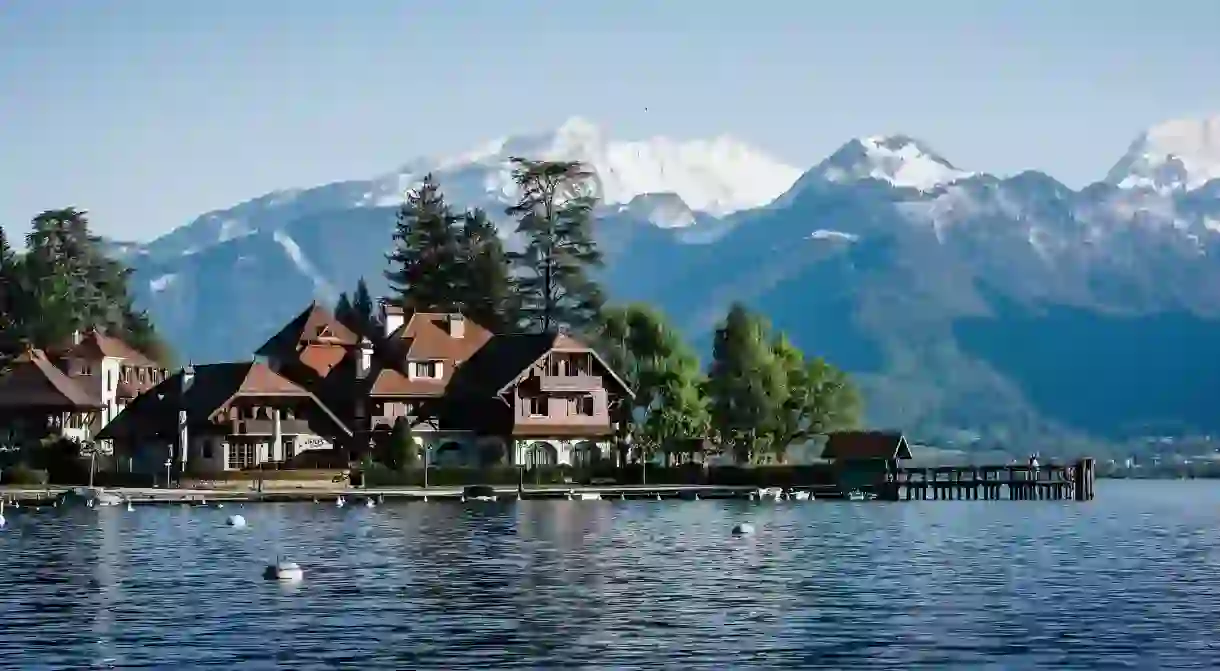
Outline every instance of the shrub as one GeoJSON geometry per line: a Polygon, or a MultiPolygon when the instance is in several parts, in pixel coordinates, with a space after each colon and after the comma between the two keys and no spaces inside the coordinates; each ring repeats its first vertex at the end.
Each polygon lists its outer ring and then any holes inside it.
{"type": "Polygon", "coordinates": [[[24,464],[17,464],[6,469],[0,473],[0,482],[7,485],[44,486],[50,481],[46,470],[40,470],[31,468],[24,464]]]}

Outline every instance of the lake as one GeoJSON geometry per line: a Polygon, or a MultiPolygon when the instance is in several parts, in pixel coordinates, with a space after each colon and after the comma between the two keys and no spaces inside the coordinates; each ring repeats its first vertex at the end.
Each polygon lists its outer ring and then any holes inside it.
{"type": "Polygon", "coordinates": [[[920,502],[528,501],[515,504],[403,503],[374,508],[325,504],[245,505],[248,529],[226,528],[224,519],[237,508],[9,509],[0,536],[0,657],[4,667],[28,670],[60,668],[385,669],[595,668],[599,669],[1194,668],[1220,666],[1214,628],[1220,621],[1220,481],[1100,481],[1095,502],[920,502]],[[300,563],[307,574],[297,587],[264,581],[261,571],[279,556],[300,563]],[[754,536],[732,537],[729,529],[740,520],[756,525],[754,536]]]}

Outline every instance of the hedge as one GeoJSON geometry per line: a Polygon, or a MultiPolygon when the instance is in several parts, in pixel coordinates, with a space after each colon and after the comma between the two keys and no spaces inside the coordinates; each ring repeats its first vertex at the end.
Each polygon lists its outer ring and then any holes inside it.
{"type": "MultiPolygon", "coordinates": [[[[645,470],[634,464],[621,469],[612,467],[575,468],[564,466],[542,467],[520,471],[516,466],[501,466],[486,468],[430,468],[427,479],[429,486],[453,486],[482,485],[515,486],[521,480],[526,486],[571,484],[666,485],[705,485],[773,487],[792,487],[834,484],[838,480],[834,471],[829,465],[774,465],[750,467],[720,466],[705,468],[697,463],[673,467],[648,466],[645,470]]],[[[393,470],[379,464],[363,466],[352,474],[352,481],[368,487],[422,487],[424,482],[423,469],[393,470]]]]}
{"type": "Polygon", "coordinates": [[[0,484],[9,485],[28,486],[32,485],[45,486],[49,481],[48,471],[44,470],[31,468],[23,464],[18,464],[3,470],[0,474],[0,484]]]}

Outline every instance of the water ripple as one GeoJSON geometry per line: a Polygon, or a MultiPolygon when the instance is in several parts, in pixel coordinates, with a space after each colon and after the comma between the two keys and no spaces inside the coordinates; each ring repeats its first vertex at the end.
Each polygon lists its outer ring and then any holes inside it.
{"type": "Polygon", "coordinates": [[[900,504],[699,502],[525,502],[515,505],[403,504],[370,509],[303,504],[248,506],[246,530],[225,527],[226,510],[191,508],[13,511],[0,537],[0,656],[6,668],[291,669],[484,669],[491,668],[704,669],[1203,668],[1220,666],[1212,632],[1220,617],[1220,486],[1209,483],[1106,483],[1094,503],[1020,502],[913,502],[900,504]],[[290,587],[261,580],[262,567],[282,556],[306,567],[304,583],[290,587]],[[736,521],[752,521],[759,533],[735,538],[728,531],[736,521]]]}

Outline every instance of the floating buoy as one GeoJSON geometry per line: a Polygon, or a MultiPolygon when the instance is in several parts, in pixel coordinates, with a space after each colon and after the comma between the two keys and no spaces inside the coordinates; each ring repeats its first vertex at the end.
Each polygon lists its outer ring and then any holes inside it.
{"type": "Polygon", "coordinates": [[[264,578],[270,580],[277,580],[285,582],[296,582],[303,579],[303,571],[299,565],[293,562],[278,562],[265,568],[264,574],[264,578]]]}
{"type": "Polygon", "coordinates": [[[656,494],[655,496],[655,500],[657,501],[661,501],[662,499],[661,495],[660,494],[656,494]]]}
{"type": "Polygon", "coordinates": [[[344,507],[345,505],[345,500],[343,496],[339,496],[336,500],[336,506],[339,507],[344,507]]]}
{"type": "Polygon", "coordinates": [[[755,530],[753,525],[748,523],[739,523],[733,527],[732,532],[733,535],[746,535],[753,534],[755,530]]]}
{"type": "Polygon", "coordinates": [[[375,501],[371,498],[367,498],[366,501],[365,507],[368,508],[374,508],[376,505],[375,501]]]}
{"type": "Polygon", "coordinates": [[[246,527],[246,519],[240,514],[228,516],[227,521],[228,526],[236,528],[242,528],[246,527]]]}
{"type": "Polygon", "coordinates": [[[215,507],[218,509],[220,509],[224,508],[224,504],[222,503],[217,503],[215,507]]]}

